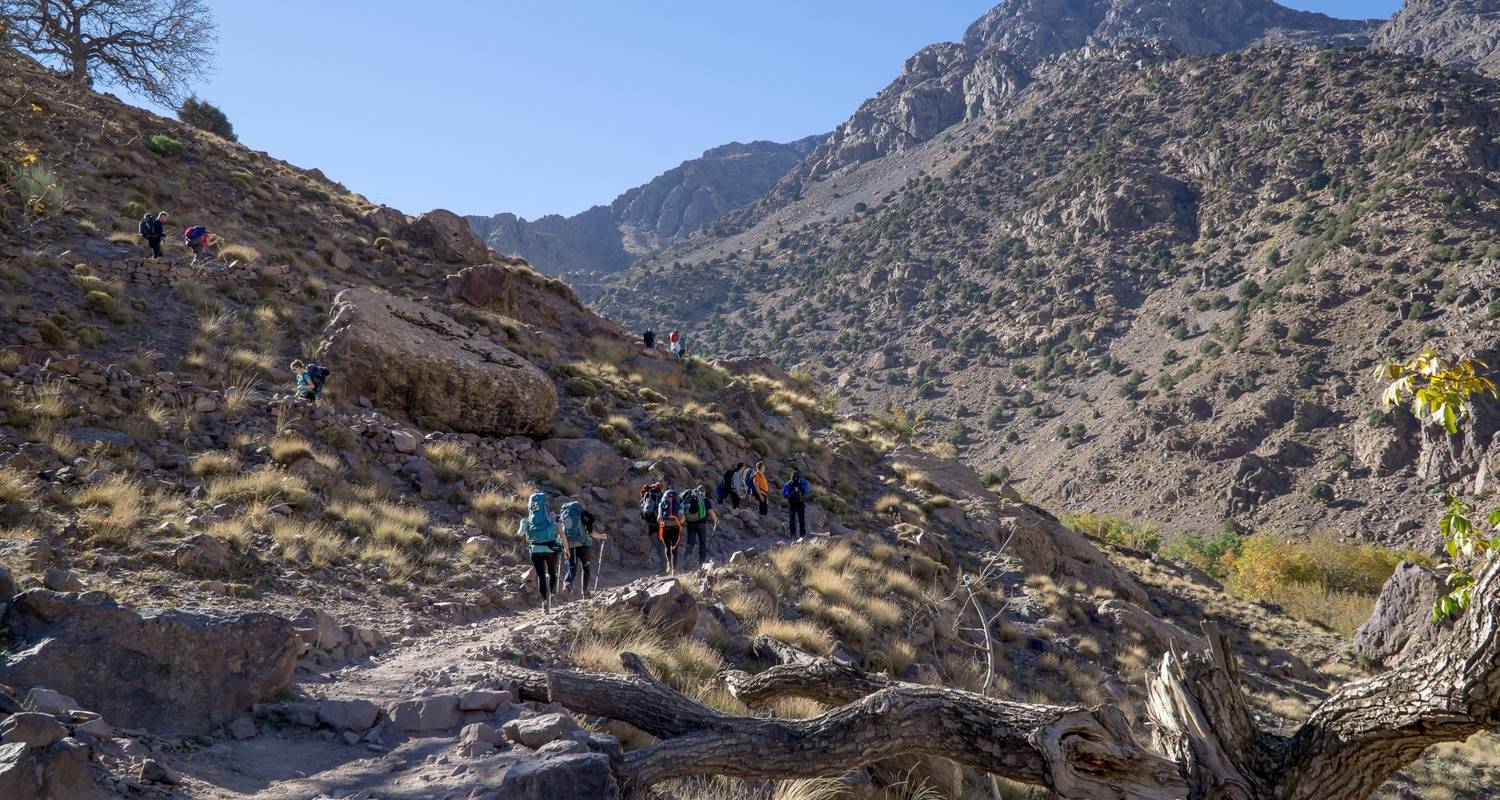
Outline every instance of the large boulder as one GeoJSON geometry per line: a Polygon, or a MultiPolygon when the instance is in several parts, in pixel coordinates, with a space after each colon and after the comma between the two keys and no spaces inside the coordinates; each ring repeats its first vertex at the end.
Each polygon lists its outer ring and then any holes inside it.
{"type": "Polygon", "coordinates": [[[100,713],[113,724],[172,734],[203,734],[231,721],[253,705],[288,687],[296,664],[294,635],[288,620],[265,613],[197,613],[174,610],[139,611],[118,606],[105,595],[64,594],[38,589],[18,594],[3,617],[13,639],[11,651],[0,662],[0,681],[19,689],[44,685],[77,699],[83,707],[100,713]]]}
{"type": "Polygon", "coordinates": [[[489,249],[462,218],[450,211],[439,209],[420,215],[398,234],[411,244],[429,249],[436,258],[446,263],[478,265],[489,261],[489,249]]]}
{"type": "Polygon", "coordinates": [[[584,484],[599,486],[610,486],[624,481],[629,472],[629,465],[613,448],[596,439],[548,439],[541,446],[565,467],[569,476],[584,484]]]}
{"type": "Polygon", "coordinates": [[[337,381],[351,394],[365,397],[383,410],[403,415],[419,426],[496,436],[544,434],[553,428],[559,401],[551,379],[528,361],[431,308],[369,288],[353,288],[339,293],[317,357],[334,368],[337,381]]]}
{"type": "Polygon", "coordinates": [[[1425,652],[1451,630],[1451,624],[1436,624],[1432,619],[1432,612],[1436,599],[1446,591],[1446,582],[1443,574],[1433,569],[1409,562],[1402,562],[1384,585],[1370,618],[1356,632],[1354,642],[1356,653],[1379,662],[1394,664],[1411,655],[1425,652]]]}
{"type": "Polygon", "coordinates": [[[593,800],[617,800],[622,795],[610,769],[610,757],[602,753],[578,753],[573,754],[537,756],[521,759],[508,769],[495,796],[513,800],[552,800],[556,798],[589,798],[593,800]]]}
{"type": "Polygon", "coordinates": [[[683,636],[692,632],[698,621],[699,612],[697,600],[675,579],[668,579],[660,582],[649,588],[643,608],[643,613],[650,628],[670,637],[683,636]]]}
{"type": "Polygon", "coordinates": [[[562,281],[536,272],[522,259],[508,258],[470,267],[445,277],[448,298],[554,332],[571,330],[583,338],[599,335],[609,335],[623,339],[628,336],[622,328],[592,312],[580,301],[572,288],[562,281]]]}

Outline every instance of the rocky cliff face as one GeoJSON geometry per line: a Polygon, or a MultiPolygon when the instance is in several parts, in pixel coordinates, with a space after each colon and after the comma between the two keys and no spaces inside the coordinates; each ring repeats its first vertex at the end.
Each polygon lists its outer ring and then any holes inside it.
{"type": "Polygon", "coordinates": [[[1500,3],[1495,0],[1408,0],[1395,17],[1374,36],[1374,46],[1429,59],[1460,68],[1472,69],[1491,76],[1500,76],[1500,3]]]}
{"type": "Polygon", "coordinates": [[[470,216],[470,226],[497,252],[520,256],[548,274],[595,271],[608,273],[622,269],[737,208],[754,201],[813,149],[822,137],[812,137],[786,144],[762,141],[745,144],[733,143],[712,149],[640,186],[623,193],[608,206],[597,206],[571,217],[550,215],[531,222],[508,212],[489,217],[470,216]]]}
{"type": "Polygon", "coordinates": [[[1359,43],[1373,33],[1374,21],[1353,21],[1289,9],[1270,0],[1213,0],[1185,3],[1175,0],[1006,0],[973,24],[965,34],[964,45],[973,52],[993,49],[1036,57],[1054,55],[1092,44],[1108,44],[1134,38],[1165,38],[1191,53],[1217,53],[1242,48],[1258,42],[1359,43]]]}

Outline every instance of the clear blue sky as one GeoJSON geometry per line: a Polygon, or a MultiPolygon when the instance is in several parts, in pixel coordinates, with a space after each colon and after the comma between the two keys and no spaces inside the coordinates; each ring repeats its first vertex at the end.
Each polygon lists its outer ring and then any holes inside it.
{"type": "MultiPolygon", "coordinates": [[[[304,167],[315,167],[372,199],[415,213],[441,206],[463,213],[516,212],[530,218],[553,212],[570,214],[602,202],[720,143],[761,139],[784,141],[831,130],[895,76],[906,58],[930,42],[953,41],[997,0],[510,0],[475,2],[454,0],[210,0],[220,27],[218,67],[197,92],[226,110],[243,143],[304,167]]],[[[1291,0],[1290,5],[1342,16],[1389,16],[1398,0],[1291,0]]]]}

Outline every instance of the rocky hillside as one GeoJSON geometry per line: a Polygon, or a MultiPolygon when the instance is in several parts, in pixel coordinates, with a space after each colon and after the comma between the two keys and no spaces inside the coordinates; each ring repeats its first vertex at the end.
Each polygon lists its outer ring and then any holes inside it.
{"type": "Polygon", "coordinates": [[[822,138],[811,137],[787,144],[762,141],[745,144],[735,143],[713,148],[642,185],[626,191],[607,206],[596,206],[571,217],[552,215],[529,221],[507,212],[490,217],[468,216],[470,226],[496,252],[523,257],[546,274],[566,275],[574,282],[589,282],[591,274],[616,272],[656,253],[679,238],[700,229],[720,216],[755,200],[807,154],[822,138]]]}
{"type": "Polygon", "coordinates": [[[1492,0],[1407,0],[1400,11],[1373,36],[1373,44],[1378,47],[1430,59],[1460,68],[1472,69],[1491,76],[1500,75],[1500,11],[1500,4],[1492,0]]]}
{"type": "Polygon", "coordinates": [[[925,411],[928,438],[947,441],[983,467],[1010,472],[1029,496],[1191,527],[1213,528],[1226,518],[1279,530],[1333,528],[1400,542],[1417,526],[1426,485],[1466,473],[1452,458],[1395,445],[1405,421],[1374,414],[1367,372],[1379,357],[1412,351],[1428,343],[1462,348],[1488,327],[1494,237],[1497,89],[1481,78],[1370,50],[1252,50],[1220,56],[1183,57],[1140,46],[1082,52],[1037,63],[1006,101],[916,148],[815,181],[797,200],[722,240],[670,253],[647,269],[623,275],[599,306],[631,323],[689,326],[704,349],[770,348],[787,364],[805,363],[852,408],[881,409],[892,403],[925,411]],[[666,286],[698,286],[693,302],[646,303],[666,286]]]}

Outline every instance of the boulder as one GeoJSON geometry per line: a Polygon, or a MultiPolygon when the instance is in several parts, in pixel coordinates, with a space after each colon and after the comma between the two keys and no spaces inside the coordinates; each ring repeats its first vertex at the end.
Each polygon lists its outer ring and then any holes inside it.
{"type": "Polygon", "coordinates": [[[365,397],[386,412],[400,414],[421,427],[499,436],[514,435],[541,436],[551,430],[557,414],[558,397],[552,380],[528,361],[444,315],[418,303],[368,288],[346,289],[338,295],[317,356],[322,363],[334,365],[342,389],[347,395],[365,397]]]}
{"type": "Polygon", "coordinates": [[[0,722],[0,743],[6,744],[21,743],[34,750],[45,748],[67,736],[68,730],[52,716],[47,714],[34,712],[25,712],[9,716],[0,722]]]}
{"type": "Polygon", "coordinates": [[[649,589],[643,610],[648,626],[653,630],[670,637],[687,635],[695,629],[699,617],[698,602],[673,578],[659,582],[649,589]]]}
{"type": "Polygon", "coordinates": [[[245,740],[253,738],[259,734],[259,730],[252,719],[248,717],[239,717],[226,726],[226,731],[230,737],[236,740],[245,740]]]}
{"type": "Polygon", "coordinates": [[[364,731],[374,726],[379,716],[379,708],[369,700],[355,699],[353,700],[327,700],[318,704],[316,713],[318,722],[336,731],[364,731]]]}
{"type": "Polygon", "coordinates": [[[472,230],[464,219],[450,211],[437,209],[418,216],[398,234],[409,243],[430,250],[433,256],[445,263],[477,265],[485,263],[490,257],[488,248],[482,239],[472,230]]]}
{"type": "Polygon", "coordinates": [[[180,783],[181,779],[175,771],[169,767],[154,759],[146,758],[142,763],[140,771],[140,782],[145,783],[157,783],[167,785],[176,785],[180,783]]]}
{"type": "Polygon", "coordinates": [[[89,765],[90,753],[88,746],[73,738],[64,738],[45,749],[38,758],[42,771],[42,791],[39,800],[76,800],[87,797],[95,791],[89,765]]]}
{"type": "Polygon", "coordinates": [[[459,707],[459,695],[434,695],[400,702],[386,710],[392,725],[399,730],[410,733],[425,733],[448,730],[458,725],[461,719],[459,707]]]}
{"type": "Polygon", "coordinates": [[[1436,570],[1409,562],[1402,562],[1384,585],[1371,616],[1356,632],[1354,642],[1356,653],[1390,666],[1414,654],[1424,652],[1451,630],[1451,624],[1439,624],[1432,621],[1432,610],[1436,599],[1446,591],[1445,577],[1436,570]]]}
{"type": "Polygon", "coordinates": [[[30,800],[36,796],[38,788],[35,760],[26,744],[17,742],[0,745],[0,800],[30,800]]]}
{"type": "Polygon", "coordinates": [[[1191,634],[1174,624],[1153,615],[1133,603],[1116,599],[1109,599],[1100,604],[1098,608],[1100,616],[1111,620],[1116,628],[1123,631],[1133,631],[1141,635],[1147,648],[1154,653],[1163,653],[1175,650],[1181,653],[1193,653],[1205,651],[1207,644],[1201,637],[1191,634]]]}
{"type": "Polygon", "coordinates": [[[312,647],[329,650],[349,643],[349,637],[334,617],[320,609],[305,608],[293,619],[291,624],[300,635],[305,643],[312,647]]]}
{"type": "Polygon", "coordinates": [[[83,707],[76,699],[56,691],[42,687],[33,687],[26,693],[21,702],[21,706],[27,710],[55,716],[64,716],[69,712],[83,707]]]}
{"type": "Polygon", "coordinates": [[[404,232],[409,222],[409,218],[398,210],[385,206],[379,206],[361,214],[361,219],[374,230],[394,236],[399,236],[404,232]]]}
{"type": "Polygon", "coordinates": [[[530,748],[539,748],[555,740],[578,727],[571,717],[560,713],[552,713],[529,718],[513,720],[505,724],[504,733],[508,739],[530,748]]]}
{"type": "Polygon", "coordinates": [[[595,439],[548,439],[541,446],[565,467],[569,476],[583,484],[599,486],[611,486],[624,481],[629,471],[629,465],[612,447],[595,439]]]}
{"type": "Polygon", "coordinates": [[[19,594],[4,615],[15,645],[0,663],[0,673],[7,684],[21,689],[45,685],[78,699],[85,708],[98,712],[117,725],[173,734],[203,734],[230,722],[255,703],[280,692],[290,683],[296,659],[293,631],[288,620],[265,613],[199,613],[174,610],[141,611],[120,607],[105,596],[61,594],[40,589],[19,594]]]}
{"type": "Polygon", "coordinates": [[[461,711],[477,711],[490,712],[494,711],[502,705],[510,703],[512,699],[509,691],[485,690],[472,690],[461,695],[459,707],[461,711]]]}
{"type": "Polygon", "coordinates": [[[524,260],[513,258],[466,268],[445,278],[448,299],[514,319],[550,332],[573,332],[584,338],[600,335],[628,338],[623,329],[587,309],[567,284],[536,272],[524,260]]]}
{"type": "Polygon", "coordinates": [[[512,800],[553,800],[557,798],[588,798],[592,800],[620,800],[620,790],[610,770],[610,758],[602,753],[585,753],[541,756],[521,759],[507,770],[498,788],[497,796],[512,800]]]}

